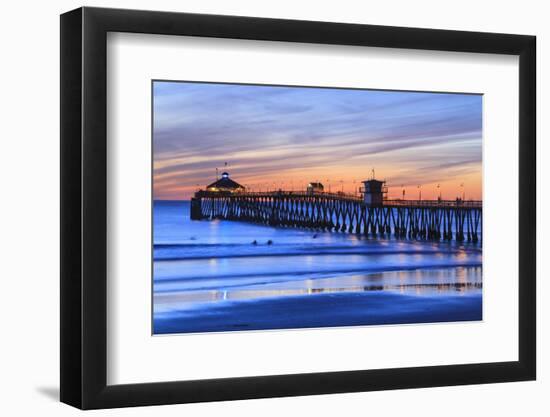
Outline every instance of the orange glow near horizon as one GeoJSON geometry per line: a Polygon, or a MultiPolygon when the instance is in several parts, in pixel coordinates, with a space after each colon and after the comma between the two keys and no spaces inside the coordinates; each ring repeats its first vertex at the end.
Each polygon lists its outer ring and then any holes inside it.
{"type": "MultiPolygon", "coordinates": [[[[408,184],[392,183],[388,177],[376,177],[381,180],[386,179],[388,190],[387,199],[397,199],[418,200],[421,196],[422,200],[437,200],[440,195],[443,200],[453,200],[464,196],[466,200],[482,200],[482,187],[481,175],[471,174],[464,177],[461,183],[453,179],[444,181],[416,184],[408,184]]],[[[305,191],[309,182],[322,182],[325,192],[337,193],[342,191],[347,194],[353,194],[360,195],[360,189],[363,185],[362,181],[367,180],[368,176],[361,178],[357,176],[341,175],[344,173],[336,171],[331,177],[336,179],[326,178],[322,176],[302,175],[281,175],[274,182],[274,178],[256,177],[251,178],[230,176],[231,178],[246,187],[247,191],[256,192],[263,192],[280,190],[289,191],[305,191]]],[[[162,200],[181,200],[189,199],[198,189],[206,189],[206,184],[182,185],[174,184],[166,194],[155,195],[155,199],[162,200]]],[[[215,174],[208,179],[208,183],[215,181],[215,174]]]]}

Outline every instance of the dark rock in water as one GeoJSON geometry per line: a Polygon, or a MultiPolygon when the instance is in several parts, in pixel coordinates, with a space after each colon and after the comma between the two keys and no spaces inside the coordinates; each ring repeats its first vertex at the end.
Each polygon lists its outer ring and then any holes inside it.
{"type": "Polygon", "coordinates": [[[273,243],[273,241],[272,240],[268,240],[267,243],[268,245],[272,245],[273,243]]]}
{"type": "Polygon", "coordinates": [[[315,234],[311,237],[314,239],[318,237],[318,236],[319,235],[315,234]]]}
{"type": "Polygon", "coordinates": [[[252,243],[253,245],[257,245],[257,241],[255,239],[252,243]]]}
{"type": "Polygon", "coordinates": [[[196,237],[194,236],[192,236],[188,239],[192,240],[196,240],[196,237]]]}

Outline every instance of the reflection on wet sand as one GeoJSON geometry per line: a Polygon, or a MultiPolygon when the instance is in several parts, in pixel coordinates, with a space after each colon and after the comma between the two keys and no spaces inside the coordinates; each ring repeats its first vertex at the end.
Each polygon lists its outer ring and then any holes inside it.
{"type": "Polygon", "coordinates": [[[420,296],[449,295],[461,295],[471,293],[480,293],[482,289],[481,274],[481,267],[460,267],[456,268],[415,271],[400,271],[368,274],[363,275],[340,276],[333,278],[327,278],[296,280],[266,284],[245,285],[211,290],[170,291],[165,293],[159,292],[155,294],[155,305],[169,308],[170,305],[179,309],[192,308],[198,304],[202,305],[215,302],[246,300],[320,294],[343,293],[355,293],[381,291],[420,296]]]}

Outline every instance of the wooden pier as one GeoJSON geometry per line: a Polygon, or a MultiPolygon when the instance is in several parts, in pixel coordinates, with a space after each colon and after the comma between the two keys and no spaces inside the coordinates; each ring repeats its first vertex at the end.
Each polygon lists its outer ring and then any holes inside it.
{"type": "Polygon", "coordinates": [[[292,227],[360,234],[372,237],[390,237],[437,241],[480,242],[482,238],[482,201],[444,200],[385,200],[376,204],[368,204],[362,197],[346,194],[295,192],[284,191],[268,192],[241,192],[237,193],[198,191],[191,200],[191,220],[218,219],[250,222],[281,227],[292,227]]]}

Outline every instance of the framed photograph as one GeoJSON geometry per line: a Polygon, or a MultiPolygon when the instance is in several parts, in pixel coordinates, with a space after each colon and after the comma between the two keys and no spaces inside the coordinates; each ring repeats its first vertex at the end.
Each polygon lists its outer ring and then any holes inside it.
{"type": "Polygon", "coordinates": [[[85,409],[533,380],[536,374],[535,259],[536,232],[535,157],[535,37],[530,36],[240,17],[93,8],[81,8],[61,15],[61,401],[85,409]]]}

